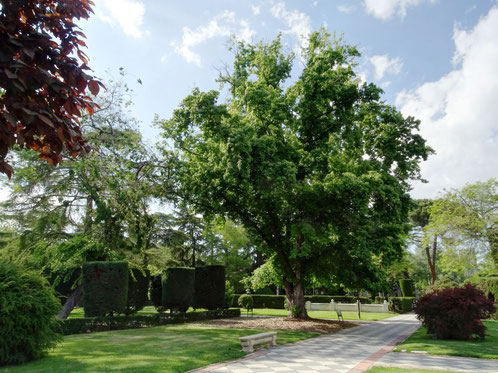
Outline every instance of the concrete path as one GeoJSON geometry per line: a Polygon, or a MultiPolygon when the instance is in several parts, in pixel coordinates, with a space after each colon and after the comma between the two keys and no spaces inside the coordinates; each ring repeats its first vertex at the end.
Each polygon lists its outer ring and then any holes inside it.
{"type": "Polygon", "coordinates": [[[231,372],[236,373],[271,372],[300,372],[304,373],[331,372],[335,373],[358,372],[364,371],[382,356],[393,349],[396,342],[403,340],[417,329],[420,325],[413,314],[407,314],[394,317],[373,323],[366,323],[354,328],[348,329],[335,334],[326,335],[297,343],[292,345],[274,347],[267,350],[261,350],[243,359],[233,362],[204,368],[198,371],[207,372],[226,373],[231,372]]]}
{"type": "Polygon", "coordinates": [[[388,353],[379,359],[374,365],[403,367],[409,369],[440,369],[442,368],[453,371],[472,372],[487,372],[498,373],[498,360],[445,356],[440,356],[409,353],[388,353]]]}

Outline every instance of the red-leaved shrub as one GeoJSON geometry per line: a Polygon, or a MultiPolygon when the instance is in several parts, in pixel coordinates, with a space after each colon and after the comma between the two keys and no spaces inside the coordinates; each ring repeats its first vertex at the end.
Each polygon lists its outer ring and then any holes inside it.
{"type": "Polygon", "coordinates": [[[481,320],[489,318],[496,310],[492,301],[486,298],[483,292],[469,284],[462,287],[457,287],[438,290],[425,295],[416,303],[415,310],[417,317],[427,329],[428,333],[432,335],[434,339],[451,339],[464,340],[469,339],[474,335],[484,338],[486,329],[481,320]]]}

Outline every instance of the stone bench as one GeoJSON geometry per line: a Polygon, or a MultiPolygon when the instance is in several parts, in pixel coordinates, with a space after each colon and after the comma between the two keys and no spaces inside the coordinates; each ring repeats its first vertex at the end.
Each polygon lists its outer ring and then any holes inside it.
{"type": "Polygon", "coordinates": [[[264,332],[266,333],[261,333],[243,337],[239,338],[242,348],[244,352],[254,352],[254,345],[269,342],[271,346],[276,345],[276,340],[277,332],[264,332]]]}

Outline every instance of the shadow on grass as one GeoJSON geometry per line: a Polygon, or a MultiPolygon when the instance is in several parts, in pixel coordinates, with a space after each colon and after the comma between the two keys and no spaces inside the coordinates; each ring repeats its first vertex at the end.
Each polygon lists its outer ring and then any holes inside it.
{"type": "MultiPolygon", "coordinates": [[[[53,373],[84,372],[182,372],[218,362],[239,358],[245,355],[241,350],[238,338],[242,336],[264,331],[253,329],[234,329],[191,327],[183,325],[97,333],[93,334],[66,336],[63,343],[43,359],[18,366],[2,367],[0,372],[49,372],[53,373]]],[[[279,343],[290,343],[315,336],[317,333],[279,331],[279,343]]]]}

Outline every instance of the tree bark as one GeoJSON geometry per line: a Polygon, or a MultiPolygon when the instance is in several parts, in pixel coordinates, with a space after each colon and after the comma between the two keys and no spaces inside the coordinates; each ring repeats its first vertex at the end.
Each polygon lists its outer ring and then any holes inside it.
{"type": "Polygon", "coordinates": [[[427,245],[425,249],[426,251],[427,258],[429,267],[431,271],[432,286],[435,283],[436,279],[435,265],[437,252],[437,235],[434,236],[432,251],[432,259],[431,256],[429,245],[427,245]]]}
{"type": "Polygon", "coordinates": [[[289,317],[296,318],[305,319],[309,318],[307,311],[305,307],[304,292],[304,287],[301,281],[297,282],[298,283],[291,282],[284,278],[283,280],[286,291],[286,295],[290,309],[289,312],[289,317]]]}
{"type": "Polygon", "coordinates": [[[67,318],[74,308],[80,304],[83,294],[82,287],[80,284],[67,299],[57,316],[57,318],[62,319],[67,319],[67,318]]]}

